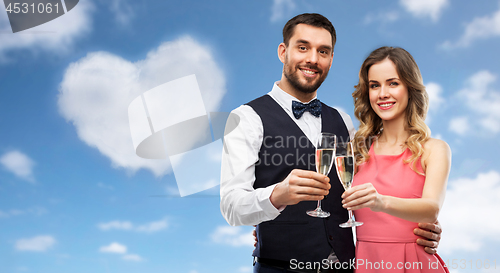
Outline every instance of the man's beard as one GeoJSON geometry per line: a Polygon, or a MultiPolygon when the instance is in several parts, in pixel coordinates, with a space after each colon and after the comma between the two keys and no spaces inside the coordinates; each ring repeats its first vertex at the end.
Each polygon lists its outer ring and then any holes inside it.
{"type": "Polygon", "coordinates": [[[326,78],[328,74],[328,70],[325,71],[321,70],[316,66],[309,65],[301,68],[309,68],[317,71],[321,76],[314,81],[309,81],[305,84],[301,84],[298,73],[301,73],[300,69],[297,66],[293,72],[289,64],[286,64],[284,68],[284,76],[294,88],[300,92],[308,94],[316,91],[321,85],[326,78]]]}

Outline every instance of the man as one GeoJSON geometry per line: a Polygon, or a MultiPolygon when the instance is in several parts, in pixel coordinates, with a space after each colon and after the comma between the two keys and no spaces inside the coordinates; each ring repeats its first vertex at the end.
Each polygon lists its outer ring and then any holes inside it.
{"type": "MultiPolygon", "coordinates": [[[[334,133],[343,140],[353,137],[355,131],[349,116],[319,102],[316,98],[316,91],[325,79],[332,64],[336,35],[334,27],[328,19],[318,14],[301,14],[288,21],[283,30],[283,41],[278,48],[278,57],[284,65],[281,79],[268,94],[236,109],[232,113],[239,117],[239,125],[225,137],[221,179],[221,212],[230,225],[257,225],[256,234],[258,240],[254,254],[254,272],[325,272],[338,265],[348,268],[355,255],[351,229],[344,229],[337,226],[348,219],[347,211],[341,205],[342,187],[334,170],[327,177],[315,172],[314,145],[320,132],[334,133]],[[305,211],[314,209],[318,200],[322,200],[323,209],[331,213],[329,218],[314,218],[307,215],[305,211]]],[[[424,223],[419,227],[434,231],[416,230],[416,233],[431,240],[419,240],[419,244],[432,247],[425,250],[434,254],[441,231],[438,225],[424,223]]]]}

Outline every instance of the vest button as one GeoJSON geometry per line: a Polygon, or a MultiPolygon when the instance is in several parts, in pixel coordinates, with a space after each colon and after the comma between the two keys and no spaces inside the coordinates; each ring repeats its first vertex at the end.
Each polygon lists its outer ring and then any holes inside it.
{"type": "Polygon", "coordinates": [[[330,240],[334,240],[333,236],[330,235],[329,238],[330,240]]]}

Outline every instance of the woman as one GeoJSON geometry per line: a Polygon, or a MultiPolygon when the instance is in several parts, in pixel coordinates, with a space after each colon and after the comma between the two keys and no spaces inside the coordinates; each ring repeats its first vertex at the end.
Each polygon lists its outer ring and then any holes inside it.
{"type": "Polygon", "coordinates": [[[354,211],[356,220],[365,223],[357,228],[357,244],[356,248],[357,272],[448,272],[439,256],[426,253],[423,248],[415,243],[417,238],[413,231],[419,222],[435,222],[444,200],[446,186],[450,168],[451,156],[450,148],[444,141],[430,138],[430,130],[424,122],[428,108],[428,98],[419,69],[412,56],[402,48],[382,47],[372,52],[364,62],[359,73],[359,82],[353,95],[355,103],[355,116],[360,122],[360,127],[355,137],[356,160],[358,168],[352,187],[343,194],[343,207],[354,211]]]}

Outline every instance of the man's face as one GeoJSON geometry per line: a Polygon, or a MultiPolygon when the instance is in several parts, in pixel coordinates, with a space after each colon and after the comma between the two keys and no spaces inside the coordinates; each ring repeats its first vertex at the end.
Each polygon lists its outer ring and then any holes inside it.
{"type": "Polygon", "coordinates": [[[333,57],[332,40],[331,35],[327,29],[302,24],[298,24],[294,30],[293,36],[290,38],[288,46],[283,45],[282,58],[284,65],[284,76],[297,91],[305,93],[312,93],[316,91],[325,79],[331,66],[333,57]]]}

